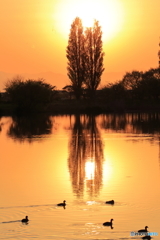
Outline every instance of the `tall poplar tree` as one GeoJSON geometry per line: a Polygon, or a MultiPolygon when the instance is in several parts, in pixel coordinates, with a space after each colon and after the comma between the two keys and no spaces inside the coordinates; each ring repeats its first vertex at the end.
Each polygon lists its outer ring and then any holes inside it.
{"type": "Polygon", "coordinates": [[[85,84],[88,91],[89,97],[93,99],[95,98],[96,89],[97,89],[99,85],[101,80],[101,76],[104,70],[103,63],[104,53],[102,47],[102,33],[101,28],[99,25],[98,21],[95,20],[94,23],[93,27],[87,28],[85,32],[85,52],[86,56],[85,65],[85,76],[86,76],[85,80],[85,84]]]}
{"type": "Polygon", "coordinates": [[[71,85],[74,93],[77,99],[80,99],[82,92],[84,81],[85,72],[84,64],[85,60],[84,41],[84,33],[81,19],[77,17],[72,23],[69,37],[68,44],[66,51],[66,56],[68,60],[67,66],[68,76],[71,82],[71,85]]]}
{"type": "Polygon", "coordinates": [[[67,65],[68,76],[71,82],[71,86],[74,93],[77,99],[80,99],[84,88],[86,88],[89,97],[94,99],[96,91],[98,87],[101,80],[101,76],[104,70],[103,64],[103,60],[104,54],[102,47],[102,32],[100,27],[98,21],[94,21],[93,27],[87,28],[84,33],[81,19],[77,17],[72,23],[69,37],[68,44],[66,51],[66,55],[68,60],[67,65]]]}

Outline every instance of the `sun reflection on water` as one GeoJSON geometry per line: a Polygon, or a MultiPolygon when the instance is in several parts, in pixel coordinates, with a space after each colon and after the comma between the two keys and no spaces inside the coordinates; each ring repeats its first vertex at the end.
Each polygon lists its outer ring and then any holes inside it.
{"type": "Polygon", "coordinates": [[[88,205],[92,205],[96,204],[96,201],[87,201],[86,204],[88,205]]]}
{"type": "Polygon", "coordinates": [[[90,160],[91,161],[87,161],[85,164],[85,170],[86,180],[90,180],[94,179],[95,175],[95,162],[90,160]]]}
{"type": "Polygon", "coordinates": [[[86,229],[86,232],[82,235],[97,235],[101,232],[99,232],[100,228],[101,227],[97,224],[89,222],[90,223],[86,223],[85,225],[86,229]]]}

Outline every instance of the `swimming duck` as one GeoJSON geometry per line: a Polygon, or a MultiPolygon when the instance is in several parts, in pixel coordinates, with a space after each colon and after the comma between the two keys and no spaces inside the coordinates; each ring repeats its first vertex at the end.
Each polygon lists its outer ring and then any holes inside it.
{"type": "Polygon", "coordinates": [[[151,238],[151,236],[149,235],[145,235],[147,236],[143,236],[142,239],[150,240],[151,238]]]}
{"type": "Polygon", "coordinates": [[[103,225],[106,226],[112,226],[112,223],[113,219],[111,219],[110,222],[104,222],[103,225]]]}
{"type": "Polygon", "coordinates": [[[58,205],[56,206],[61,206],[65,207],[66,205],[66,201],[64,199],[63,203],[56,204],[58,205]]]}
{"type": "Polygon", "coordinates": [[[21,220],[21,222],[26,223],[29,221],[28,216],[25,217],[25,218],[21,220]]]}
{"type": "Polygon", "coordinates": [[[145,229],[138,230],[138,232],[149,232],[147,230],[148,226],[145,226],[145,229]]]}
{"type": "Polygon", "coordinates": [[[109,200],[111,201],[106,201],[106,204],[114,204],[114,200],[109,200]]]}

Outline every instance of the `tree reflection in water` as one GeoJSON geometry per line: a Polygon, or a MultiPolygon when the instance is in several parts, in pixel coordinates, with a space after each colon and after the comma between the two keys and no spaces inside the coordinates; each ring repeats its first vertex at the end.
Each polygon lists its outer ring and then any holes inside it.
{"type": "Polygon", "coordinates": [[[160,113],[132,113],[130,114],[106,114],[102,115],[102,120],[101,127],[106,130],[110,130],[112,131],[125,133],[140,134],[150,134],[159,135],[160,133],[160,123],[159,125],[160,119],[160,113]]]}
{"type": "Polygon", "coordinates": [[[91,115],[87,116],[77,115],[75,117],[75,121],[72,128],[72,133],[71,138],[69,142],[69,155],[68,162],[71,179],[74,193],[79,197],[83,195],[86,187],[86,190],[90,195],[97,196],[100,190],[102,183],[102,166],[104,157],[103,154],[103,145],[98,127],[97,128],[96,117],[91,115]]]}
{"type": "Polygon", "coordinates": [[[2,126],[1,120],[1,116],[0,118],[0,133],[2,130],[1,124],[2,126]]]}
{"type": "Polygon", "coordinates": [[[26,117],[27,116],[15,116],[12,118],[12,122],[8,131],[8,136],[12,138],[16,141],[22,142],[27,141],[30,143],[37,140],[38,138],[40,141],[42,135],[51,134],[52,125],[52,121],[50,118],[50,116],[42,115],[34,115],[26,117]]]}

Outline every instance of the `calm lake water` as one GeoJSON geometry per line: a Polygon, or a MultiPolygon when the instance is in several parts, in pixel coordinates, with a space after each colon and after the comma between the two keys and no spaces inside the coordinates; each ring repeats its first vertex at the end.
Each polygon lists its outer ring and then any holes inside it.
{"type": "MultiPolygon", "coordinates": [[[[19,117],[1,117],[0,122],[0,239],[33,239],[80,240],[88,239],[95,240],[140,239],[142,238],[130,236],[130,232],[142,229],[147,225],[150,232],[160,232],[160,114],[126,114],[124,115],[109,115],[89,116],[85,115],[59,116],[40,116],[29,118],[19,117]],[[103,226],[103,222],[109,221],[113,218],[113,228],[103,226]],[[57,203],[64,201],[68,202],[66,208],[57,207],[57,203]],[[30,221],[27,225],[20,222],[28,214],[30,221]],[[115,205],[106,205],[105,201],[115,199],[115,205]]],[[[152,239],[160,239],[159,236],[152,239]]]]}

